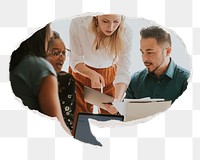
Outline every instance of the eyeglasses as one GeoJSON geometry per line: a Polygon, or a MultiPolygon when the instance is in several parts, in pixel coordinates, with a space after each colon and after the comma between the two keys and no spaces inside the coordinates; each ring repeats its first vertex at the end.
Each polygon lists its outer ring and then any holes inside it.
{"type": "Polygon", "coordinates": [[[60,52],[61,51],[48,51],[48,53],[53,55],[54,56],[59,56],[63,55],[66,56],[66,52],[71,52],[71,50],[66,48],[64,48],[66,49],[60,52]]]}

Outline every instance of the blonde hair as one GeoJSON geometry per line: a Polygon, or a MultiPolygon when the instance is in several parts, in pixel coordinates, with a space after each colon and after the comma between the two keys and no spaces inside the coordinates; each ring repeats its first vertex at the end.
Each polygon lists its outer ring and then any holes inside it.
{"type": "Polygon", "coordinates": [[[89,31],[93,33],[95,35],[95,39],[93,43],[93,50],[101,49],[105,49],[113,59],[113,62],[116,61],[119,56],[124,53],[125,44],[124,31],[124,21],[125,17],[121,15],[121,20],[120,24],[114,33],[110,36],[106,36],[101,39],[100,40],[98,44],[98,22],[97,17],[93,17],[89,26],[89,31]],[[98,45],[98,49],[97,47],[98,45]]]}

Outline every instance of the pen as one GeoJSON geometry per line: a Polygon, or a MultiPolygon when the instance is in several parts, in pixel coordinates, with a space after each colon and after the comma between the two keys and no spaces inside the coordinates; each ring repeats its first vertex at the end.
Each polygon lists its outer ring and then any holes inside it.
{"type": "Polygon", "coordinates": [[[103,86],[101,82],[101,93],[103,93],[103,86]]]}

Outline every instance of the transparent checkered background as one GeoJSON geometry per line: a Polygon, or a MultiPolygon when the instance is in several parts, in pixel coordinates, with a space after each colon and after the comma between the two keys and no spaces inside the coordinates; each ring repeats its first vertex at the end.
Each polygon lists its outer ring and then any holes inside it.
{"type": "Polygon", "coordinates": [[[199,160],[200,158],[200,100],[199,96],[200,88],[200,71],[199,73],[200,61],[200,0],[100,0],[21,0],[19,1],[8,0],[4,1],[0,1],[0,97],[0,159],[5,160],[11,160],[15,159],[24,160],[34,160],[38,159],[49,160],[75,159],[84,160],[113,160],[117,159],[146,160],[199,160]],[[141,17],[155,21],[159,24],[174,30],[183,40],[190,55],[191,55],[192,75],[187,91],[174,103],[171,109],[149,121],[136,126],[132,126],[113,128],[95,128],[95,132],[99,141],[103,144],[103,147],[97,147],[82,143],[70,137],[63,131],[58,122],[48,118],[43,117],[28,110],[17,101],[12,92],[9,81],[9,74],[8,69],[11,52],[24,40],[37,29],[54,20],[69,17],[87,12],[98,12],[110,13],[111,12],[120,13],[130,17],[141,17]]]}

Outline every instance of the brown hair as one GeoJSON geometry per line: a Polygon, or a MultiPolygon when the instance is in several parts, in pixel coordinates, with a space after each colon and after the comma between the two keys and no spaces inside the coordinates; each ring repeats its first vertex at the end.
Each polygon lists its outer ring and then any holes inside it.
{"type": "Polygon", "coordinates": [[[171,37],[169,33],[168,33],[163,29],[157,26],[149,26],[151,27],[143,28],[142,28],[140,32],[141,38],[155,38],[159,46],[160,45],[161,47],[165,45],[169,45],[171,48],[171,37]]]}
{"type": "Polygon", "coordinates": [[[47,50],[51,47],[55,39],[59,39],[63,42],[58,32],[54,31],[53,30],[53,35],[48,42],[48,45],[47,50]]]}

